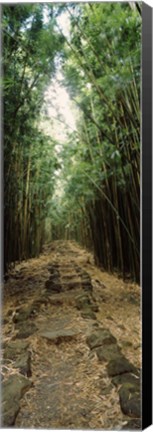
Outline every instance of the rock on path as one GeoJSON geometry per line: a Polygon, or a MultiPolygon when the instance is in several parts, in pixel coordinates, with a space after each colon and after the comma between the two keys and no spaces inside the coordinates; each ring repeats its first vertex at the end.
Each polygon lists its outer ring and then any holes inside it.
{"type": "Polygon", "coordinates": [[[22,375],[15,374],[11,376],[7,379],[7,380],[3,382],[2,389],[2,414],[3,412],[2,421],[2,427],[8,427],[14,425],[15,423],[16,418],[20,408],[20,400],[22,396],[23,398],[24,393],[30,388],[32,384],[30,380],[22,376],[22,375]]]}

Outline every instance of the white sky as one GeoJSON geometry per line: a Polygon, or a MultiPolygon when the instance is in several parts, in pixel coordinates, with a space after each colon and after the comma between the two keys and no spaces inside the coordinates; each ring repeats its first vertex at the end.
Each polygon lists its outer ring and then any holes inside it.
{"type": "MultiPolygon", "coordinates": [[[[41,124],[42,129],[49,135],[53,136],[54,135],[55,139],[59,140],[59,144],[64,142],[66,139],[66,131],[73,132],[71,131],[76,130],[76,125],[75,118],[77,114],[77,110],[75,113],[67,90],[62,83],[63,77],[64,79],[61,69],[60,62],[57,61],[57,71],[55,76],[52,80],[45,93],[45,97],[44,108],[46,112],[46,117],[41,124]],[[49,117],[49,119],[46,118],[49,117]]],[[[69,15],[67,12],[63,12],[57,19],[59,27],[64,35],[68,38],[70,33],[70,24],[69,15]]],[[[48,18],[46,13],[45,19],[47,22],[48,18]]]]}
{"type": "MultiPolygon", "coordinates": [[[[63,76],[60,70],[57,70],[56,76],[52,80],[45,93],[45,99],[43,109],[45,111],[43,115],[43,119],[40,126],[43,131],[52,137],[56,139],[58,143],[55,147],[57,154],[59,154],[58,159],[60,163],[60,151],[62,147],[66,141],[67,137],[67,132],[73,132],[76,128],[76,124],[75,120],[77,113],[76,109],[76,115],[72,113],[74,109],[67,90],[62,84],[63,76]]],[[[59,169],[55,172],[56,176],[56,185],[54,197],[61,197],[64,192],[64,186],[61,179],[61,169],[59,169]]]]}
{"type": "Polygon", "coordinates": [[[57,20],[58,24],[62,31],[65,37],[69,38],[70,30],[70,25],[69,14],[66,10],[65,12],[58,16],[57,20]]]}
{"type": "Polygon", "coordinates": [[[66,130],[71,131],[76,130],[75,116],[73,112],[74,109],[67,90],[60,82],[63,78],[61,71],[57,71],[56,75],[54,79],[52,79],[51,83],[45,93],[45,100],[44,107],[47,111],[47,115],[50,119],[45,121],[45,131],[47,127],[47,134],[53,133],[54,128],[55,138],[65,142],[66,130]]]}

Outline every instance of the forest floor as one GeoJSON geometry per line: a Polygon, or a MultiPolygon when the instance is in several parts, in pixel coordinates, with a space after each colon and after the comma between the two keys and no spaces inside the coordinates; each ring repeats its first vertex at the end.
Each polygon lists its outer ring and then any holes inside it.
{"type": "Polygon", "coordinates": [[[2,406],[3,414],[3,425],[8,427],[12,425],[19,428],[115,429],[119,430],[126,427],[128,421],[129,428],[141,428],[139,420],[140,416],[140,380],[141,350],[140,287],[129,280],[125,282],[116,275],[108,274],[95,266],[92,254],[82,248],[74,242],[66,241],[57,241],[45,246],[42,255],[38,258],[28,260],[16,265],[5,284],[2,306],[3,318],[2,406]],[[129,406],[129,399],[134,404],[129,406]]]}

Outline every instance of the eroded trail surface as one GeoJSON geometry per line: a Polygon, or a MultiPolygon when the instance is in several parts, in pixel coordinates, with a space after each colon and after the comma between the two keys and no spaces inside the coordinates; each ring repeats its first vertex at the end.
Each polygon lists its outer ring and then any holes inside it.
{"type": "Polygon", "coordinates": [[[92,255],[73,242],[56,241],[50,245],[46,246],[42,255],[38,258],[29,260],[17,265],[11,274],[4,288],[3,311],[3,366],[2,370],[3,408],[3,425],[8,427],[14,425],[18,428],[61,428],[84,429],[120,429],[124,428],[135,429],[141,428],[140,421],[140,350],[141,346],[140,331],[140,287],[130,282],[124,282],[116,276],[103,272],[95,266],[92,255]]]}

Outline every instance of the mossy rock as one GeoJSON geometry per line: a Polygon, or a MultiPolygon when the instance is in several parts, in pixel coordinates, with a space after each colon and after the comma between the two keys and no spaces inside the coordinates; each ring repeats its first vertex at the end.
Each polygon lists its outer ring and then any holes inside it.
{"type": "Polygon", "coordinates": [[[136,367],[131,364],[122,354],[121,356],[116,359],[111,360],[108,364],[107,367],[107,369],[109,377],[115,377],[113,376],[124,374],[128,372],[137,373],[137,371],[136,367]]]}
{"type": "Polygon", "coordinates": [[[81,276],[82,280],[83,279],[91,280],[90,275],[89,276],[88,272],[85,271],[80,268],[81,276]]]}
{"type": "Polygon", "coordinates": [[[15,338],[20,339],[25,339],[32,335],[33,334],[37,331],[37,328],[34,323],[32,323],[28,325],[27,326],[25,322],[23,326],[18,326],[19,330],[20,331],[16,334],[15,338]]]}
{"type": "Polygon", "coordinates": [[[14,365],[15,368],[18,368],[20,373],[25,376],[30,377],[31,377],[32,374],[31,369],[31,354],[28,350],[27,352],[25,352],[21,355],[19,356],[14,365]]]}
{"type": "Polygon", "coordinates": [[[94,312],[98,312],[99,309],[97,305],[96,305],[88,294],[84,294],[76,298],[76,306],[78,310],[81,310],[86,311],[86,309],[90,309],[94,312]]]}
{"type": "Polygon", "coordinates": [[[89,276],[85,276],[84,278],[84,275],[81,279],[83,286],[85,284],[89,284],[87,283],[91,284],[91,278],[89,276]]]}
{"type": "Polygon", "coordinates": [[[62,291],[62,287],[58,280],[57,281],[53,281],[49,279],[49,280],[46,281],[45,286],[46,289],[51,292],[60,292],[62,291]]]}
{"type": "Polygon", "coordinates": [[[94,322],[92,325],[95,331],[95,327],[96,329],[99,328],[99,323],[98,322],[94,322]]]}
{"type": "Polygon", "coordinates": [[[93,311],[96,312],[100,311],[99,310],[99,308],[97,304],[92,304],[92,306],[91,306],[93,311]]]}
{"type": "Polygon", "coordinates": [[[105,361],[109,361],[113,359],[115,359],[121,355],[121,351],[117,344],[113,343],[114,344],[106,345],[102,346],[96,349],[97,356],[99,360],[105,362],[105,361]]]}
{"type": "Polygon", "coordinates": [[[87,272],[83,272],[80,274],[82,287],[85,291],[87,291],[91,292],[93,289],[90,276],[87,272]]]}
{"type": "Polygon", "coordinates": [[[85,308],[84,308],[81,314],[81,316],[85,319],[92,319],[96,320],[96,316],[92,309],[93,308],[87,307],[85,308]]]}
{"type": "Polygon", "coordinates": [[[81,310],[82,309],[86,308],[87,306],[91,305],[91,298],[87,295],[82,295],[76,298],[76,305],[77,309],[81,310]]]}
{"type": "Polygon", "coordinates": [[[17,312],[13,318],[13,322],[16,323],[24,321],[28,321],[27,320],[32,314],[33,310],[33,306],[31,305],[25,308],[20,308],[17,312]]]}
{"type": "Polygon", "coordinates": [[[20,340],[16,340],[8,343],[4,351],[4,357],[5,359],[16,360],[16,358],[20,355],[26,350],[27,350],[28,346],[29,346],[29,342],[24,341],[20,340]]]}
{"type": "Polygon", "coordinates": [[[106,345],[110,345],[116,343],[116,338],[112,335],[108,329],[104,328],[100,328],[95,331],[89,336],[87,338],[87,343],[91,349],[100,347],[101,346],[106,345]]]}
{"type": "Polygon", "coordinates": [[[129,383],[135,385],[139,390],[140,388],[140,379],[141,378],[137,377],[131,373],[126,373],[124,374],[118,375],[113,378],[112,379],[112,383],[116,386],[117,386],[121,385],[125,383],[129,383]]]}
{"type": "Polygon", "coordinates": [[[20,408],[20,400],[23,396],[26,391],[31,387],[32,383],[29,379],[25,378],[24,376],[15,374],[16,375],[12,375],[5,381],[3,381],[2,388],[2,427],[6,427],[13,426],[15,422],[15,420],[20,408]]]}
{"type": "Polygon", "coordinates": [[[142,430],[142,423],[140,419],[134,419],[130,420],[127,424],[122,427],[122,430],[142,430]]]}
{"type": "Polygon", "coordinates": [[[80,282],[78,281],[72,281],[68,280],[70,281],[64,281],[62,282],[62,286],[64,291],[69,291],[75,289],[76,289],[80,286],[80,282]]]}
{"type": "Polygon", "coordinates": [[[90,292],[91,293],[93,289],[91,282],[90,282],[84,281],[86,282],[82,282],[82,288],[85,290],[83,291],[90,292]]]}
{"type": "Polygon", "coordinates": [[[122,411],[125,415],[127,415],[131,417],[140,418],[141,414],[141,409],[140,392],[136,386],[130,383],[124,383],[120,389],[119,392],[120,403],[122,411]]]}

